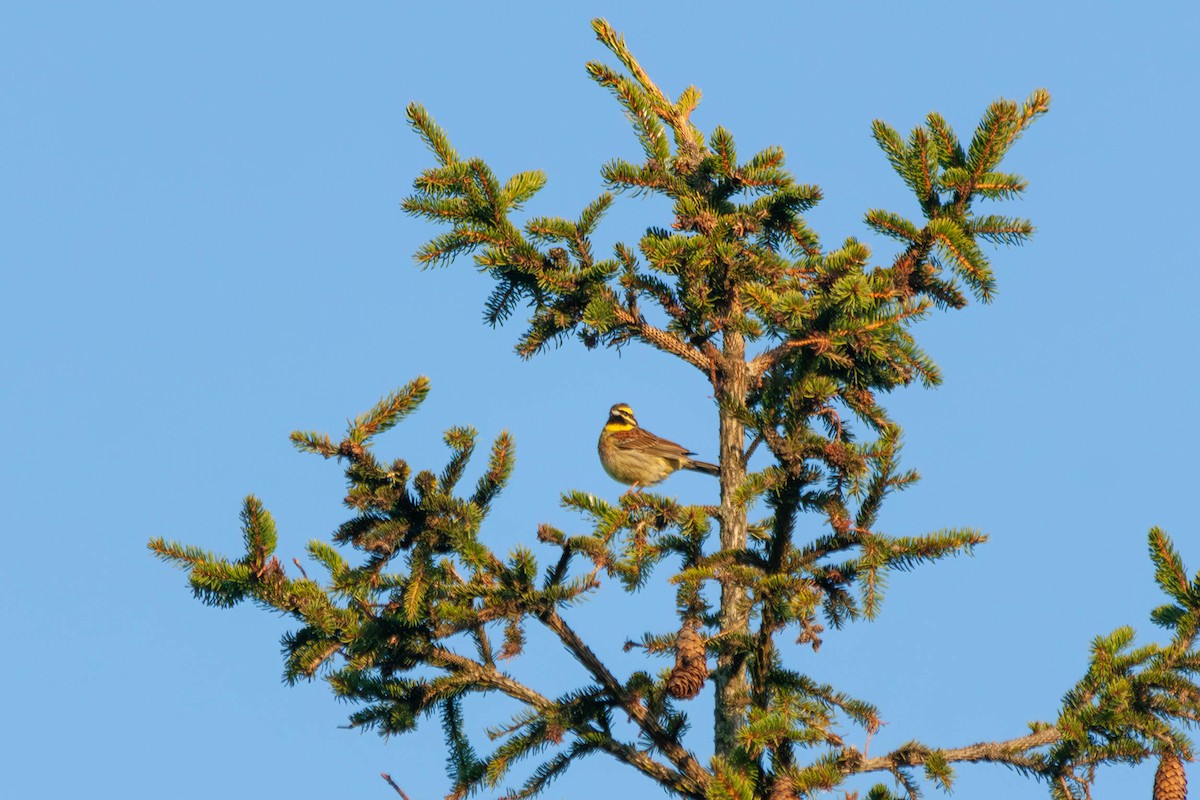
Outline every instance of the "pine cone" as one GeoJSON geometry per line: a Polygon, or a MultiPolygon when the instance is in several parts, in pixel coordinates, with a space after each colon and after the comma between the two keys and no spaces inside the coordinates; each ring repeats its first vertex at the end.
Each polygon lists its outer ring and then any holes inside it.
{"type": "Polygon", "coordinates": [[[1187,800],[1187,782],[1182,762],[1174,753],[1162,756],[1155,776],[1153,792],[1153,800],[1187,800]]]}
{"type": "Polygon", "coordinates": [[[667,688],[670,695],[677,699],[691,699],[699,694],[708,676],[708,670],[704,643],[692,624],[685,624],[679,633],[676,646],[676,663],[668,679],[667,688]]]}

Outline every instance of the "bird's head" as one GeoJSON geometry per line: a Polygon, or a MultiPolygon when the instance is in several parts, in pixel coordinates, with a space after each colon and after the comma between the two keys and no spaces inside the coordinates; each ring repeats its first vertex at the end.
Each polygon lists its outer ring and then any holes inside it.
{"type": "Polygon", "coordinates": [[[632,408],[627,404],[619,403],[611,406],[607,427],[626,429],[637,427],[637,423],[632,408]]]}

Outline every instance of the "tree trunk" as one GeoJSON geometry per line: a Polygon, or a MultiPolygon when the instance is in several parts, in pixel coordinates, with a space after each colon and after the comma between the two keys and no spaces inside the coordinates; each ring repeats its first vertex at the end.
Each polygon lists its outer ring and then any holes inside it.
{"type": "MultiPolygon", "coordinates": [[[[722,550],[742,550],[747,545],[747,514],[745,505],[734,502],[733,494],[746,478],[744,426],[730,411],[744,406],[748,385],[744,340],[741,334],[725,331],[723,346],[724,363],[718,373],[716,394],[720,407],[720,541],[722,550]]],[[[719,653],[714,678],[716,692],[714,736],[716,754],[724,755],[734,747],[736,733],[744,722],[744,711],[747,701],[747,685],[743,660],[730,655],[726,646],[719,653]]],[[[721,633],[747,633],[749,625],[749,609],[744,588],[722,580],[719,621],[721,633]]]]}

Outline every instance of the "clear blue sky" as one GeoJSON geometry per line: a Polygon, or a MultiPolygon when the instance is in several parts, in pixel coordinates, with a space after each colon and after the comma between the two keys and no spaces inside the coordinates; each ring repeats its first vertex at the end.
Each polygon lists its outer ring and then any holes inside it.
{"type": "MultiPolygon", "coordinates": [[[[254,491],[278,517],[284,561],[345,518],[338,467],[292,451],[286,434],[297,427],[341,432],[344,420],[419,373],[431,375],[434,391],[420,413],[381,440],[382,451],[430,468],[442,465],[441,430],[460,422],[516,434],[520,466],[488,529],[497,549],[530,540],[539,521],[579,527],[556,506],[560,490],[620,493],[595,462],[594,442],[610,403],[631,402],[648,428],[715,456],[715,410],[700,377],[649,352],[587,353],[574,344],[527,364],[510,353],[518,328],[490,331],[479,320],[488,282],[467,264],[420,273],[410,255],[434,231],[397,207],[428,156],[402,119],[408,101],[423,101],[463,153],[485,156],[501,174],[541,167],[551,181],[530,212],[572,215],[600,191],[599,165],[640,152],[614,100],[584,77],[584,61],[606,55],[590,34],[589,17],[606,15],[668,92],[696,83],[705,94],[696,122],[731,127],[744,154],[778,143],[801,180],[822,185],[827,199],[809,218],[828,244],[866,233],[860,216],[870,206],[916,211],[868,135],[875,116],[906,130],[935,108],[965,132],[990,100],[1050,88],[1055,106],[1016,148],[1009,166],[1031,180],[1027,201],[1006,211],[1032,218],[1040,230],[1029,247],[997,254],[997,302],[925,323],[918,335],[945,370],[944,388],[895,395],[890,408],[906,429],[905,459],[925,480],[886,508],[881,527],[896,535],[973,524],[994,537],[977,556],[894,577],[882,620],[830,635],[819,655],[796,652],[796,666],[879,705],[888,725],[872,744],[872,753],[914,737],[942,747],[1023,734],[1027,720],[1052,718],[1062,693],[1081,674],[1090,637],[1129,622],[1154,637],[1147,613],[1158,603],[1145,550],[1146,529],[1157,523],[1173,535],[1191,569],[1200,568],[1200,522],[1196,501],[1196,312],[1198,13],[1190,4],[777,3],[739,14],[732,4],[573,3],[438,4],[174,3],[10,4],[0,20],[0,413],[8,424],[0,470],[3,793],[14,798],[392,797],[377,773],[390,771],[414,800],[439,798],[446,789],[438,730],[390,741],[339,729],[347,713],[322,684],[282,687],[278,638],[289,624],[249,606],[220,612],[193,601],[181,574],[151,558],[144,544],[154,534],[237,554],[239,501],[254,491]]],[[[660,620],[662,591],[629,599],[611,594],[572,614],[601,652],[617,654],[632,620],[660,620]]],[[[596,757],[556,783],[549,797],[657,796],[629,769],[596,757]]],[[[1044,797],[1045,789],[998,767],[961,769],[960,798],[1044,797]]],[[[605,241],[634,240],[662,207],[626,198],[601,231],[605,241]]],[[[523,674],[559,686],[576,667],[535,636],[523,674]]],[[[1105,771],[1098,797],[1148,797],[1151,769],[1105,771]]],[[[686,500],[709,502],[716,485],[690,473],[664,485],[686,500]]],[[[496,707],[474,707],[477,725],[497,721],[496,707]]],[[[705,699],[696,701],[697,725],[707,727],[705,699]]],[[[621,674],[642,663],[613,655],[621,674]]]]}

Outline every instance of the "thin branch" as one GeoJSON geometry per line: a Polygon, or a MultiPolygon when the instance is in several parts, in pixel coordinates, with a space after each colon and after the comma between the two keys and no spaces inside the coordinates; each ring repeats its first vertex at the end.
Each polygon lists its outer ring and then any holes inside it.
{"type": "Polygon", "coordinates": [[[923,312],[924,308],[920,306],[904,307],[894,315],[868,323],[852,330],[837,330],[801,339],[788,339],[777,346],[760,354],[749,361],[747,365],[749,377],[753,380],[759,378],[777,364],[787,352],[795,348],[812,345],[825,346],[817,352],[826,351],[835,338],[873,331],[901,321],[923,312]]]}
{"type": "MultiPolygon", "coordinates": [[[[1055,727],[1049,727],[1023,737],[1001,742],[983,742],[959,748],[935,751],[947,762],[994,762],[1024,765],[1028,764],[1027,751],[1053,743],[1061,739],[1062,733],[1055,727]]],[[[912,749],[901,748],[886,755],[861,761],[851,767],[851,773],[864,773],[878,771],[891,771],[900,766],[920,766],[925,762],[925,753],[912,749]]]]}
{"type": "Polygon", "coordinates": [[[654,347],[683,359],[708,375],[712,372],[714,364],[711,356],[707,356],[700,350],[672,334],[650,324],[640,315],[636,316],[618,305],[615,309],[615,315],[618,322],[634,331],[641,340],[654,347]]]}
{"type": "Polygon", "coordinates": [[[747,449],[745,450],[744,461],[748,462],[753,455],[757,448],[763,441],[763,437],[761,433],[756,435],[747,449]]]}
{"type": "Polygon", "coordinates": [[[824,342],[828,343],[830,337],[822,336],[800,339],[792,339],[762,353],[750,360],[748,364],[748,373],[752,380],[764,374],[780,360],[786,352],[794,348],[817,344],[824,342]]]}
{"type": "MultiPolygon", "coordinates": [[[[554,710],[558,704],[534,690],[498,671],[494,666],[484,665],[439,647],[430,659],[430,663],[435,663],[480,685],[497,690],[544,713],[554,710]]],[[[615,740],[608,740],[600,748],[668,787],[680,792],[702,797],[707,773],[688,753],[676,745],[675,750],[691,761],[695,768],[686,772],[673,770],[632,746],[615,740]]],[[[568,638],[573,637],[607,676],[608,681],[602,681],[615,698],[624,699],[620,685],[570,629],[555,615],[567,633],[568,638]]],[[[660,748],[670,757],[663,745],[669,745],[673,742],[658,726],[653,725],[662,741],[660,748]]],[[[622,703],[622,708],[632,715],[635,706],[645,718],[645,708],[639,704],[622,703]]]]}
{"type": "Polygon", "coordinates": [[[407,794],[397,785],[389,774],[385,772],[381,772],[380,775],[394,790],[404,800],[410,800],[407,794]]]}
{"type": "Polygon", "coordinates": [[[639,727],[656,748],[661,752],[683,773],[688,791],[703,795],[710,775],[688,751],[653,718],[640,700],[629,695],[622,684],[568,625],[555,610],[551,609],[540,617],[545,625],[554,632],[571,653],[593,676],[619,706],[639,727]]]}
{"type": "Polygon", "coordinates": [[[485,659],[484,663],[488,666],[495,668],[495,664],[491,644],[485,628],[483,624],[479,624],[474,629],[474,633],[480,650],[485,659]]]}
{"type": "Polygon", "coordinates": [[[703,789],[696,787],[691,779],[680,771],[674,770],[650,758],[646,753],[630,744],[611,739],[600,745],[601,749],[623,762],[638,769],[645,774],[655,779],[662,785],[680,793],[698,798],[704,798],[703,789]]]}
{"type": "Polygon", "coordinates": [[[553,701],[496,669],[494,665],[485,665],[446,649],[434,647],[427,660],[431,665],[439,667],[489,688],[494,689],[535,708],[542,713],[557,707],[553,701]]]}

